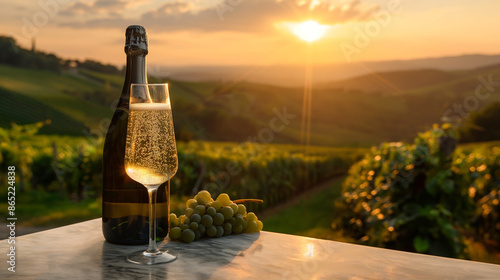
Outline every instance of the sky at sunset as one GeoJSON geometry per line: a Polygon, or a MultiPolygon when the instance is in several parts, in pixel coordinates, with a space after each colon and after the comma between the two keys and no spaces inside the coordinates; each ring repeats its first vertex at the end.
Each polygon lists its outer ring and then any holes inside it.
{"type": "Polygon", "coordinates": [[[93,59],[122,66],[125,60],[123,51],[124,33],[127,26],[133,24],[144,25],[148,30],[150,42],[149,62],[171,65],[259,65],[305,63],[306,51],[310,47],[312,63],[339,63],[351,61],[370,61],[435,57],[468,54],[500,54],[500,35],[498,37],[500,1],[494,0],[471,1],[465,0],[393,0],[389,1],[373,0],[165,0],[161,1],[89,0],[19,0],[15,1],[4,1],[0,13],[0,34],[14,37],[22,47],[31,47],[31,37],[35,37],[37,50],[55,53],[64,58],[93,59]],[[294,26],[308,20],[313,20],[323,28],[324,34],[317,40],[309,43],[299,38],[294,32],[294,26]]]}

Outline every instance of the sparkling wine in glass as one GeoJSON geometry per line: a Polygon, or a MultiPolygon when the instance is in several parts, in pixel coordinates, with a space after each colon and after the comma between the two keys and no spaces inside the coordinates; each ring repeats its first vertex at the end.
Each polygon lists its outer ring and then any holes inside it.
{"type": "Polygon", "coordinates": [[[167,84],[131,84],[129,115],[127,131],[125,155],[125,169],[129,177],[147,187],[149,198],[149,245],[147,250],[135,252],[126,259],[133,263],[150,265],[171,262],[177,258],[177,253],[170,251],[159,251],[156,244],[156,196],[159,186],[174,176],[178,168],[178,162],[171,107],[167,84]]]}

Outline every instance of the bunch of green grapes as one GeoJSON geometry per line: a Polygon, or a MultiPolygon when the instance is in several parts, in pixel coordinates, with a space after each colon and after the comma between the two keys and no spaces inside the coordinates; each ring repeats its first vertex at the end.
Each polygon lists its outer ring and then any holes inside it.
{"type": "Polygon", "coordinates": [[[206,236],[209,237],[220,237],[231,234],[250,233],[262,231],[263,224],[253,212],[247,213],[245,205],[236,203],[246,201],[250,201],[262,203],[262,200],[238,200],[233,202],[226,193],[220,194],[214,201],[208,191],[202,190],[193,199],[189,199],[186,203],[187,208],[184,214],[177,217],[174,213],[170,214],[170,229],[169,236],[171,240],[179,240],[188,243],[206,236]]]}

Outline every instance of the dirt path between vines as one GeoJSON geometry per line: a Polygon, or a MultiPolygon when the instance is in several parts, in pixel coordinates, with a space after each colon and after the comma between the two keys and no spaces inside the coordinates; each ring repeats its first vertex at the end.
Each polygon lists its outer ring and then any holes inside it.
{"type": "Polygon", "coordinates": [[[331,187],[335,182],[342,179],[346,175],[338,175],[327,180],[314,186],[302,193],[301,193],[282,203],[266,209],[258,213],[259,220],[264,220],[272,216],[276,215],[280,213],[286,209],[295,206],[300,200],[307,199],[313,196],[322,191],[324,191],[331,187]]]}

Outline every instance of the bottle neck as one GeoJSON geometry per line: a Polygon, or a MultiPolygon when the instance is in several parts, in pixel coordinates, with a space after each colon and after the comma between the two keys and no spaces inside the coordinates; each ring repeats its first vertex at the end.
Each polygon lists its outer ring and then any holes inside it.
{"type": "Polygon", "coordinates": [[[126,75],[124,85],[120,99],[118,107],[127,108],[129,107],[130,89],[132,83],[147,83],[146,54],[142,53],[143,54],[131,54],[127,55],[126,75]]]}

